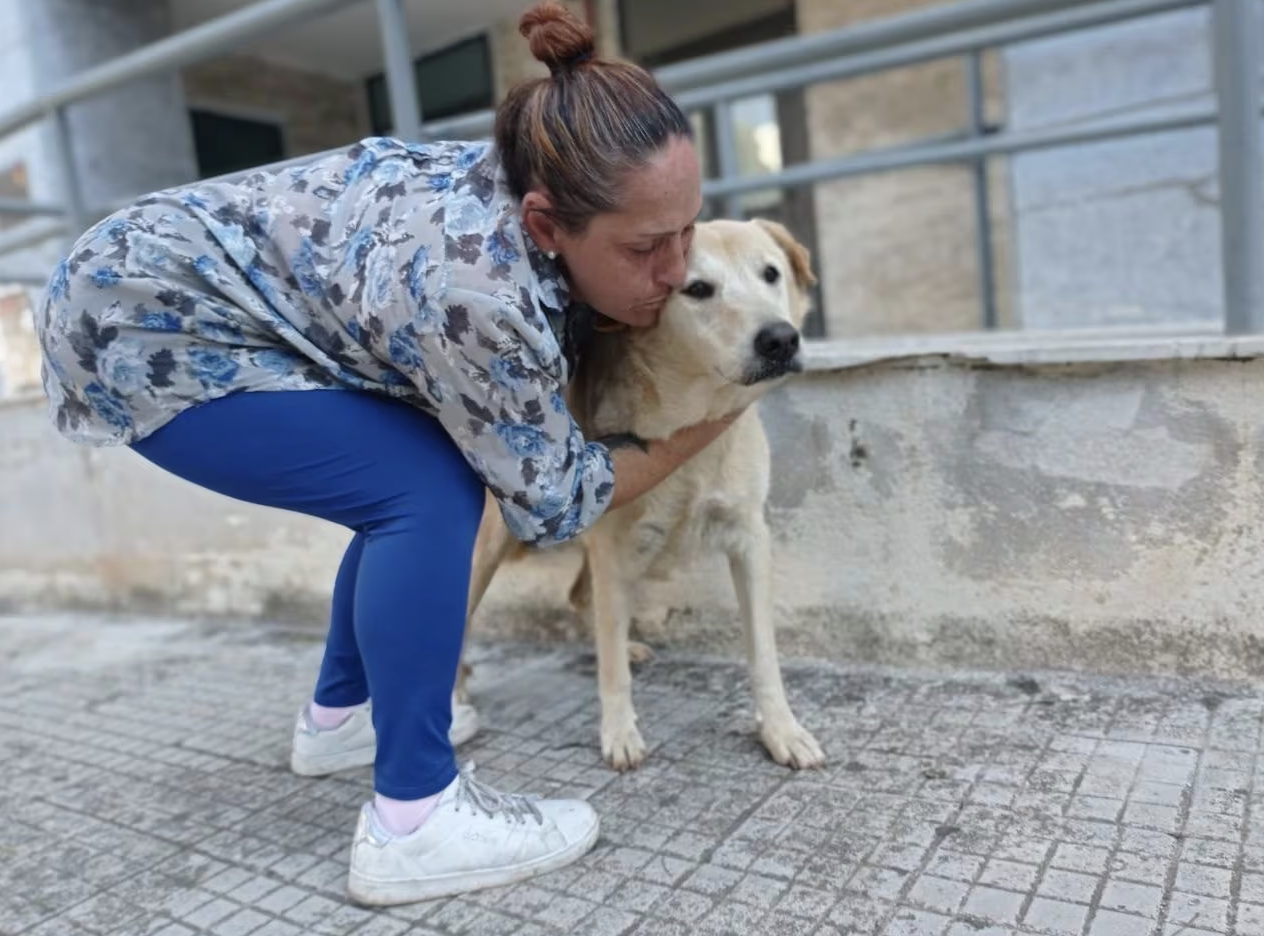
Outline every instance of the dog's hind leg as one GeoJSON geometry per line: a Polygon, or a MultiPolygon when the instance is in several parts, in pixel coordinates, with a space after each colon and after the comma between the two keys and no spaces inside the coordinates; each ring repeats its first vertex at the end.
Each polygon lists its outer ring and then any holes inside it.
{"type": "Polygon", "coordinates": [[[743,534],[735,538],[729,549],[729,561],[743,621],[746,650],[762,743],[777,763],[796,769],[819,767],[825,764],[825,755],[817,740],[796,720],[786,697],[777,653],[773,620],[771,534],[761,513],[757,513],[744,524],[743,534]]]}
{"type": "MultiPolygon", "coordinates": [[[[519,544],[505,524],[495,503],[488,494],[476,541],[472,562],[464,637],[468,639],[469,629],[474,615],[499,566],[519,544]]],[[[471,669],[464,661],[464,639],[463,650],[454,691],[454,700],[461,704],[470,704],[466,682],[471,669]]]]}
{"type": "Polygon", "coordinates": [[[620,772],[637,767],[645,760],[646,748],[637,726],[632,696],[628,641],[630,614],[627,592],[615,542],[595,530],[586,540],[587,566],[591,591],[591,608],[598,667],[598,682],[602,721],[601,726],[602,756],[608,765],[620,772]]]}

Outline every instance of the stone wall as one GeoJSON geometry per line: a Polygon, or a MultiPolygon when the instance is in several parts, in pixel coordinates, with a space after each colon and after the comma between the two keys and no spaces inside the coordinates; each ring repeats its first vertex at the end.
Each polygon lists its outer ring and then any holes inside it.
{"type": "MultiPolygon", "coordinates": [[[[1173,339],[1150,346],[1150,360],[1062,363],[1036,344],[1006,357],[994,346],[830,370],[828,347],[815,352],[819,367],[767,399],[761,413],[776,452],[769,514],[774,533],[776,615],[784,653],[829,659],[983,667],[1062,667],[1113,672],[1195,673],[1236,678],[1264,676],[1264,634],[1257,616],[1264,599],[1264,543],[1260,473],[1264,441],[1264,341],[1246,348],[1173,339]]],[[[129,451],[89,451],[61,441],[50,428],[39,399],[0,406],[0,603],[21,608],[80,606],[128,611],[282,618],[323,627],[332,583],[347,533],[330,525],[227,500],[165,475],[129,451]]],[[[735,602],[723,560],[710,556],[640,594],[640,631],[652,641],[737,656],[742,652],[735,602]]],[[[477,634],[550,639],[584,634],[565,603],[577,553],[566,547],[504,568],[476,621],[477,634]]]]}

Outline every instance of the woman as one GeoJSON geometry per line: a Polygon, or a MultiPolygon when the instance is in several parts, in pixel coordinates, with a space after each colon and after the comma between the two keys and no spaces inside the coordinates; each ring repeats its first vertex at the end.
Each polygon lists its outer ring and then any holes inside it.
{"type": "Polygon", "coordinates": [[[502,795],[458,770],[451,743],[451,699],[462,642],[472,550],[487,489],[519,539],[543,547],[571,540],[608,510],[641,495],[718,435],[731,419],[692,427],[665,441],[584,438],[562,400],[593,312],[633,328],[652,325],[670,293],[682,285],[693,222],[701,207],[700,170],[689,122],[648,73],[633,65],[593,58],[593,33],[552,2],[526,13],[520,29],[552,76],[514,87],[497,113],[494,143],[415,145],[375,138],[299,169],[255,173],[240,183],[207,183],[147,196],[87,231],[53,275],[38,325],[45,358],[44,381],[57,427],[71,440],[88,445],[124,444],[168,472],[232,498],[320,517],[356,531],[336,575],[327,643],[312,701],[298,718],[292,763],[307,776],[373,762],[375,796],[362,808],[352,850],[348,891],[363,904],[406,902],[511,882],[575,861],[597,839],[598,817],[585,802],[502,795]]]}

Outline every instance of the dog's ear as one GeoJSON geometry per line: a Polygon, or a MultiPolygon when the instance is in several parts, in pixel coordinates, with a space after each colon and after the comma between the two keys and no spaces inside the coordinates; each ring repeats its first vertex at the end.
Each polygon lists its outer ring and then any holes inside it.
{"type": "Polygon", "coordinates": [[[755,221],[776,241],[788,258],[796,281],[801,290],[806,291],[817,283],[817,279],[811,267],[811,258],[810,251],[794,237],[792,233],[781,223],[766,218],[756,218],[755,221]]]}

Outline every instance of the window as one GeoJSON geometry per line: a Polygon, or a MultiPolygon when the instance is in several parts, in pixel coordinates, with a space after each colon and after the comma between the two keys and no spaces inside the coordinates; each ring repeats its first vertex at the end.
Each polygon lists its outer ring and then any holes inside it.
{"type": "MultiPolygon", "coordinates": [[[[492,107],[494,100],[494,92],[489,42],[485,33],[417,58],[415,65],[415,74],[422,117],[427,121],[452,117],[492,107]]],[[[390,101],[384,73],[379,73],[367,79],[367,92],[371,130],[376,135],[388,135],[392,129],[390,101]]]]}
{"type": "MultiPolygon", "coordinates": [[[[697,5],[684,12],[674,0],[624,0],[620,5],[621,28],[628,55],[644,66],[654,68],[796,34],[797,26],[793,6],[782,0],[743,0],[724,5],[697,5]]],[[[784,140],[783,111],[794,106],[801,92],[781,94],[763,93],[732,102],[731,110],[739,175],[765,174],[782,170],[791,141],[784,140]]],[[[737,199],[741,217],[784,215],[785,193],[778,190],[745,193],[737,199]]],[[[690,115],[698,135],[706,176],[719,175],[712,110],[706,108],[690,115]]],[[[708,212],[723,214],[723,205],[708,205],[708,212]]]]}
{"type": "Polygon", "coordinates": [[[278,122],[230,115],[199,109],[191,109],[190,114],[197,164],[200,177],[204,179],[252,168],[283,160],[286,154],[282,128],[278,122]]]}

